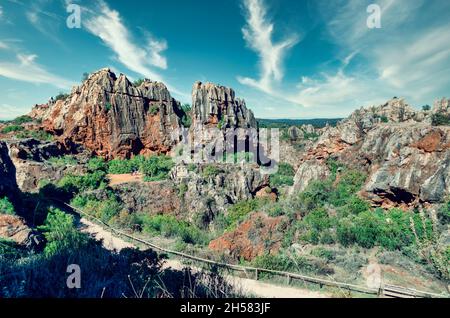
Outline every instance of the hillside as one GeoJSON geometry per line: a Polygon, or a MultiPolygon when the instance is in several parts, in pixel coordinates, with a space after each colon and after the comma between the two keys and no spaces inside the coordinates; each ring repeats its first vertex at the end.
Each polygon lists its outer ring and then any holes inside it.
{"type": "MultiPolygon", "coordinates": [[[[132,234],[185,253],[223,262],[291,272],[365,286],[369,284],[392,284],[446,295],[450,276],[450,202],[450,99],[438,100],[431,110],[416,111],[402,99],[395,98],[381,105],[357,109],[346,119],[314,120],[256,120],[250,107],[230,88],[210,83],[193,83],[191,107],[187,108],[171,96],[164,83],[146,80],[134,85],[123,73],[118,76],[107,68],[93,73],[63,99],[36,106],[28,115],[0,125],[0,232],[2,253],[0,257],[1,297],[99,297],[105,287],[106,297],[119,297],[123,293],[130,295],[132,290],[122,276],[131,275],[142,285],[149,276],[152,283],[142,287],[146,297],[181,297],[180,290],[186,292],[184,271],[166,271],[159,255],[152,251],[125,250],[118,252],[107,250],[78,228],[77,219],[54,199],[68,203],[108,224],[132,234]],[[45,283],[45,278],[53,271],[66,272],[60,269],[67,261],[74,259],[90,269],[89,286],[81,291],[54,288],[58,277],[45,283]],[[270,145],[264,141],[264,127],[283,129],[278,141],[270,145]],[[162,291],[152,279],[161,274],[170,290],[162,291]],[[17,279],[3,275],[10,272],[20,273],[17,279]],[[32,268],[47,268],[34,275],[32,268]],[[274,154],[277,146],[279,150],[279,158],[274,154]],[[377,276],[373,280],[373,267],[377,276]]],[[[197,281],[200,291],[197,297],[229,297],[239,294],[219,276],[203,276],[190,273],[197,281]],[[208,283],[218,283],[225,293],[219,295],[208,293],[208,283]]]]}

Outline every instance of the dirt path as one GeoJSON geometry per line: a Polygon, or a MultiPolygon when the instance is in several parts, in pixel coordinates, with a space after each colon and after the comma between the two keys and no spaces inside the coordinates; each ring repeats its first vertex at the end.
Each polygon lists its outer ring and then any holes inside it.
{"type": "Polygon", "coordinates": [[[143,175],[141,174],[132,175],[134,174],[108,174],[109,181],[109,185],[112,186],[125,183],[138,182],[143,182],[143,175]]]}
{"type": "MultiPolygon", "coordinates": [[[[330,295],[313,291],[285,286],[278,286],[250,279],[242,278],[229,275],[225,277],[237,290],[241,290],[243,293],[258,297],[267,298],[323,298],[330,297],[330,295]]],[[[124,248],[134,248],[135,246],[114,235],[102,227],[83,218],[80,221],[82,225],[81,230],[82,232],[90,234],[97,240],[103,240],[103,244],[106,249],[119,251],[124,248]]],[[[167,260],[162,268],[171,268],[179,270],[187,267],[177,260],[167,260]]]]}

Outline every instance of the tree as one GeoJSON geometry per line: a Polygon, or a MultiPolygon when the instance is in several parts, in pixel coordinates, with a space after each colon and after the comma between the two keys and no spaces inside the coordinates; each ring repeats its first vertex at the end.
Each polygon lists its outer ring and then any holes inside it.
{"type": "Polygon", "coordinates": [[[86,72],[84,72],[82,76],[82,80],[83,82],[87,80],[88,79],[90,74],[86,72]]]}
{"type": "Polygon", "coordinates": [[[422,110],[425,111],[430,111],[431,110],[431,106],[429,105],[424,105],[423,107],[422,105],[422,110]]]}

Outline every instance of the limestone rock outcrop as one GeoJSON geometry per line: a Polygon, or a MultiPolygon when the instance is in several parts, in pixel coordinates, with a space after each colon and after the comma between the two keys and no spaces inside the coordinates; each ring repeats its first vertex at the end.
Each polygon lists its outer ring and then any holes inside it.
{"type": "Polygon", "coordinates": [[[17,216],[11,215],[0,214],[0,238],[11,240],[22,246],[26,246],[30,247],[37,244],[39,240],[33,241],[33,236],[36,236],[32,229],[26,225],[25,221],[21,218],[17,216]]]}
{"type": "Polygon", "coordinates": [[[55,133],[64,144],[69,145],[74,143],[81,144],[95,154],[106,158],[127,157],[138,154],[168,153],[176,143],[178,136],[174,136],[173,132],[181,126],[182,111],[179,102],[172,98],[167,88],[163,83],[146,80],[138,86],[133,85],[123,73],[118,77],[108,69],[103,69],[90,75],[90,77],[79,86],[74,88],[69,96],[50,105],[39,106],[30,114],[41,119],[46,130],[55,133]]]}
{"type": "Polygon", "coordinates": [[[194,126],[199,124],[209,127],[217,127],[219,124],[221,128],[256,128],[256,121],[252,111],[247,108],[244,100],[235,97],[235,93],[233,89],[226,87],[209,83],[196,82],[193,87],[192,92],[192,114],[194,126]]]}

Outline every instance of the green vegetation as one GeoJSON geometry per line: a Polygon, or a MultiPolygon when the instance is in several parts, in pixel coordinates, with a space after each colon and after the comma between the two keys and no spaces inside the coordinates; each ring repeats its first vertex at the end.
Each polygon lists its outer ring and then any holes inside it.
{"type": "Polygon", "coordinates": [[[157,105],[151,105],[149,111],[149,112],[152,116],[156,116],[159,112],[159,106],[157,105]]]}
{"type": "Polygon", "coordinates": [[[87,243],[87,237],[78,231],[74,223],[74,216],[65,213],[58,209],[51,209],[48,214],[43,226],[39,226],[39,228],[43,233],[47,241],[44,251],[45,256],[52,256],[61,251],[69,249],[76,249],[87,243]]]}
{"type": "Polygon", "coordinates": [[[112,107],[111,103],[107,102],[105,105],[105,109],[107,113],[108,112],[112,109],[112,107]]]}
{"type": "Polygon", "coordinates": [[[86,81],[89,77],[90,75],[88,72],[84,72],[82,75],[82,82],[86,81]]]}
{"type": "Polygon", "coordinates": [[[182,124],[184,127],[189,128],[192,124],[191,109],[191,105],[187,104],[183,104],[181,107],[183,112],[182,120],[182,124]]]}
{"type": "Polygon", "coordinates": [[[141,78],[136,80],[133,82],[133,85],[137,87],[141,85],[141,84],[145,82],[145,79],[141,78]]]}
{"type": "Polygon", "coordinates": [[[450,115],[442,114],[440,113],[436,113],[432,115],[432,125],[435,126],[439,126],[450,125],[450,115]]]}
{"type": "Polygon", "coordinates": [[[218,123],[217,126],[218,130],[219,129],[225,128],[226,122],[225,117],[222,117],[218,123]]]}
{"type": "Polygon", "coordinates": [[[198,245],[206,245],[209,241],[208,236],[201,230],[195,226],[187,222],[178,220],[173,216],[166,215],[162,215],[150,216],[146,215],[141,218],[143,226],[143,231],[150,234],[155,235],[162,235],[166,237],[171,237],[180,238],[184,243],[198,245]]]}
{"type": "MultiPolygon", "coordinates": [[[[330,267],[326,265],[326,262],[305,257],[299,256],[287,255],[282,253],[275,255],[269,254],[265,254],[261,256],[255,258],[250,264],[255,267],[278,271],[291,272],[298,272],[310,274],[328,275],[334,273],[334,270],[330,267]]],[[[270,276],[272,275],[265,273],[261,273],[261,277],[270,276]]]]}
{"type": "Polygon", "coordinates": [[[72,205],[79,208],[88,214],[93,216],[101,220],[106,223],[114,223],[119,215],[122,209],[120,201],[116,197],[112,191],[107,191],[106,195],[98,199],[95,195],[82,193],[78,194],[71,202],[72,205]]]}
{"type": "Polygon", "coordinates": [[[293,168],[290,164],[286,163],[280,163],[278,167],[278,171],[274,174],[270,175],[270,186],[274,188],[280,187],[283,186],[291,186],[294,184],[294,180],[295,172],[293,168]]]}
{"type": "Polygon", "coordinates": [[[424,105],[423,107],[422,105],[422,110],[425,111],[430,111],[431,110],[431,106],[429,105],[424,105]]]}
{"type": "Polygon", "coordinates": [[[7,197],[2,197],[4,198],[0,198],[0,214],[16,215],[15,210],[13,204],[11,203],[7,197]]]}
{"type": "Polygon", "coordinates": [[[65,93],[61,92],[56,96],[55,96],[54,100],[56,101],[63,100],[67,99],[70,95],[71,94],[67,94],[65,93]]]}
{"type": "Polygon", "coordinates": [[[325,118],[323,119],[257,119],[260,128],[288,128],[294,126],[300,127],[301,126],[310,124],[316,128],[323,128],[328,124],[334,127],[342,118],[327,119],[325,118]]]}
{"type": "Polygon", "coordinates": [[[223,170],[219,167],[213,164],[207,164],[209,165],[205,165],[203,168],[202,174],[203,178],[209,178],[214,177],[221,173],[223,173],[223,170]]]}
{"type": "Polygon", "coordinates": [[[21,125],[27,123],[34,121],[33,120],[30,116],[26,115],[23,115],[16,118],[9,123],[11,123],[15,125],[21,125]]]}
{"type": "Polygon", "coordinates": [[[136,171],[139,171],[144,174],[144,181],[155,181],[167,179],[168,175],[174,164],[172,160],[169,156],[161,155],[159,156],[152,156],[147,158],[143,156],[136,156],[131,159],[115,159],[110,161],[108,165],[109,166],[108,171],[111,174],[121,174],[132,173],[136,171]]]}
{"type": "Polygon", "coordinates": [[[253,200],[242,201],[235,204],[228,209],[228,213],[226,217],[226,223],[228,231],[232,230],[250,214],[250,212],[254,212],[268,202],[268,199],[251,199],[253,200]]]}
{"type": "Polygon", "coordinates": [[[11,125],[4,127],[1,131],[1,133],[5,134],[13,132],[19,132],[24,130],[25,128],[23,126],[17,125],[11,125]]]}
{"type": "Polygon", "coordinates": [[[49,141],[53,140],[53,135],[43,130],[23,130],[16,133],[16,137],[20,139],[32,138],[43,141],[49,141]]]}
{"type": "Polygon", "coordinates": [[[48,159],[48,162],[56,166],[72,166],[78,164],[78,163],[75,157],[71,155],[64,155],[66,156],[58,157],[52,157],[48,159]]]}

